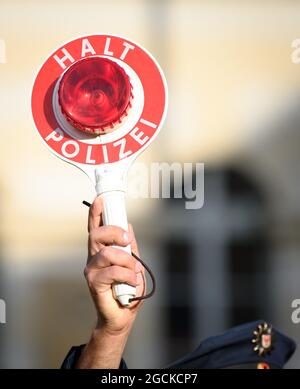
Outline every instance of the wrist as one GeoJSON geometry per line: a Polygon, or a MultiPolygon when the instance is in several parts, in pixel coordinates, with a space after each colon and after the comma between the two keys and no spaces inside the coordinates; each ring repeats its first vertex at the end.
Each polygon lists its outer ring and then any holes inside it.
{"type": "Polygon", "coordinates": [[[94,329],[94,334],[97,338],[97,336],[118,337],[128,337],[131,330],[133,326],[134,320],[130,320],[125,324],[120,325],[113,322],[113,323],[109,321],[104,320],[100,317],[99,316],[96,325],[94,329]]]}
{"type": "Polygon", "coordinates": [[[107,338],[116,339],[116,338],[121,339],[127,339],[130,333],[132,326],[132,324],[125,327],[119,328],[115,328],[115,327],[108,324],[98,323],[97,324],[93,330],[92,335],[93,339],[96,341],[99,339],[107,338]]]}
{"type": "Polygon", "coordinates": [[[76,368],[94,368],[119,369],[120,364],[130,331],[113,331],[105,326],[98,327],[96,326],[93,330],[89,341],[85,347],[77,363],[76,368]]]}
{"type": "Polygon", "coordinates": [[[106,357],[105,359],[114,360],[114,368],[118,368],[125,348],[127,343],[130,332],[130,329],[125,329],[117,331],[107,326],[102,326],[99,328],[95,327],[92,333],[91,342],[94,345],[95,355],[99,353],[103,356],[105,353],[106,357]]]}

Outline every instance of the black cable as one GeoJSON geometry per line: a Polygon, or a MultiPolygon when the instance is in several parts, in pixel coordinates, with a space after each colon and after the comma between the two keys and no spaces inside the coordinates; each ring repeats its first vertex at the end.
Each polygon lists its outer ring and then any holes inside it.
{"type": "MultiPolygon", "coordinates": [[[[152,291],[147,294],[142,296],[136,297],[129,299],[129,302],[138,301],[140,301],[149,298],[155,293],[156,287],[156,281],[153,273],[150,268],[146,265],[146,263],[139,258],[135,253],[131,252],[131,255],[138,261],[139,261],[149,274],[150,277],[152,282],[152,291]]],[[[81,202],[88,207],[92,206],[91,205],[90,203],[84,200],[84,201],[81,202]]]]}
{"type": "Polygon", "coordinates": [[[142,264],[142,265],[147,271],[148,272],[152,282],[152,290],[148,294],[138,297],[136,297],[129,299],[129,302],[138,301],[143,300],[149,298],[155,293],[156,287],[156,281],[153,273],[150,269],[137,255],[132,252],[131,251],[132,256],[138,261],[142,264]]]}

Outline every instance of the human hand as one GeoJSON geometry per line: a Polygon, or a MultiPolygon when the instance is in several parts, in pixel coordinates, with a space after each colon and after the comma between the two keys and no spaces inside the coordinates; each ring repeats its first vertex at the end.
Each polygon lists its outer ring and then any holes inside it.
{"type": "Polygon", "coordinates": [[[129,225],[128,232],[117,226],[103,226],[102,219],[103,206],[101,197],[97,197],[90,207],[88,225],[89,235],[87,263],[84,272],[96,309],[98,319],[96,328],[101,328],[112,334],[116,334],[125,333],[129,331],[136,317],[138,311],[143,301],[132,302],[128,307],[121,306],[117,300],[113,297],[112,285],[115,283],[127,283],[137,288],[137,296],[143,295],[146,288],[144,269],[142,265],[129,254],[120,248],[112,247],[112,245],[126,247],[129,243],[133,252],[139,256],[138,249],[132,226],[129,225]]]}

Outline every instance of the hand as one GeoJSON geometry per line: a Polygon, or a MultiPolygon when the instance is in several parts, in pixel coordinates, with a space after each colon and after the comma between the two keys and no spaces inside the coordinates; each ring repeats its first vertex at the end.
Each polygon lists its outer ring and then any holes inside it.
{"type": "Polygon", "coordinates": [[[124,246],[130,244],[133,252],[139,256],[138,249],[133,230],[130,224],[128,232],[117,226],[102,226],[102,212],[103,210],[101,197],[97,197],[90,208],[88,224],[89,235],[87,264],[85,268],[84,272],[97,312],[98,320],[96,328],[103,328],[107,333],[114,334],[120,334],[129,332],[142,302],[132,302],[129,307],[124,307],[120,305],[118,301],[114,299],[112,289],[112,284],[116,282],[127,283],[137,288],[137,296],[143,295],[146,288],[144,270],[143,266],[130,255],[124,251],[118,248],[110,247],[111,245],[124,246]]]}

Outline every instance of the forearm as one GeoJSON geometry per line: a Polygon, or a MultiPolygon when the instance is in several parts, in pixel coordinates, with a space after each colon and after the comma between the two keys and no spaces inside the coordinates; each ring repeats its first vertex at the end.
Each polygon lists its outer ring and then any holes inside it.
{"type": "Polygon", "coordinates": [[[91,339],[85,347],[76,365],[76,369],[118,369],[120,365],[121,358],[129,335],[129,331],[121,334],[112,334],[106,331],[104,327],[99,329],[95,329],[92,334],[91,339]]]}

